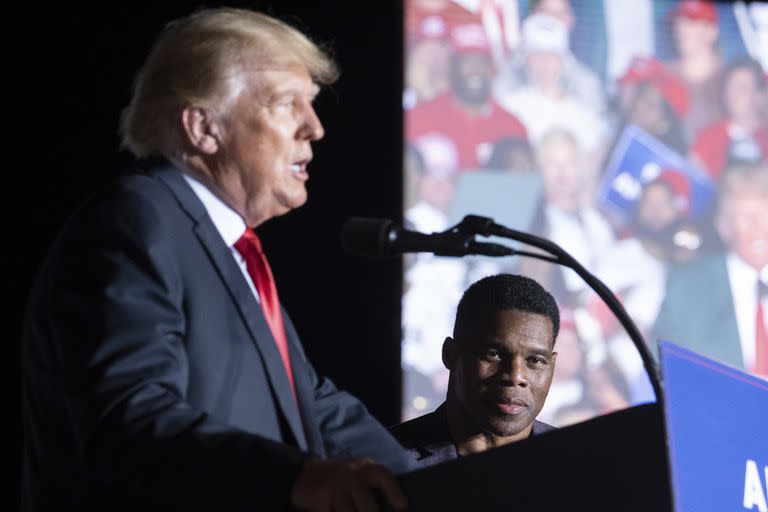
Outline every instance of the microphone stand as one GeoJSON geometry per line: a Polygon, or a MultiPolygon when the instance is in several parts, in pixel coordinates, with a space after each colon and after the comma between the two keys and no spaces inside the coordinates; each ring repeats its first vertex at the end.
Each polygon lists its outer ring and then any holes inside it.
{"type": "Polygon", "coordinates": [[[471,236],[477,235],[486,236],[497,236],[521,242],[548,252],[551,256],[534,252],[520,251],[509,248],[508,254],[537,258],[568,267],[575,271],[606,304],[622,325],[630,337],[641,357],[644,366],[652,385],[657,403],[661,406],[663,397],[659,375],[656,363],[638,328],[630,317],[621,303],[609,288],[568,253],[552,241],[527,233],[511,229],[496,223],[492,219],[474,215],[466,215],[460,223],[446,231],[471,236]]]}

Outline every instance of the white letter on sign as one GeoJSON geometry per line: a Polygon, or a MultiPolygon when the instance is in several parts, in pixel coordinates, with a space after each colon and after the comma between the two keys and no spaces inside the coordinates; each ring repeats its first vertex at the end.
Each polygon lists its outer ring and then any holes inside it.
{"type": "Polygon", "coordinates": [[[752,510],[756,505],[759,512],[768,512],[768,504],[766,501],[766,492],[764,492],[760,476],[756,462],[752,460],[747,460],[745,478],[743,503],[743,507],[748,510],[752,510]]]}

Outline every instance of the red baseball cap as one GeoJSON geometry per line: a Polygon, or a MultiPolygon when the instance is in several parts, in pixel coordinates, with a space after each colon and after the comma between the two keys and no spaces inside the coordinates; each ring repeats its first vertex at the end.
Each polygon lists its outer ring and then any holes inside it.
{"type": "Polygon", "coordinates": [[[645,81],[656,78],[668,72],[663,63],[654,57],[646,56],[638,56],[633,58],[624,74],[619,79],[619,83],[623,84],[628,83],[635,83],[645,81]]]}
{"type": "Polygon", "coordinates": [[[712,23],[718,23],[718,15],[716,7],[712,2],[705,0],[681,0],[674,9],[670,11],[669,15],[673,18],[683,17],[688,19],[706,21],[712,23]]]}
{"type": "Polygon", "coordinates": [[[459,54],[477,52],[491,54],[490,44],[483,26],[479,23],[468,23],[455,26],[451,31],[451,42],[453,47],[454,53],[459,54]]]}
{"type": "Polygon", "coordinates": [[[415,36],[417,40],[432,39],[436,39],[438,40],[446,38],[448,30],[448,26],[443,18],[439,16],[426,16],[418,20],[416,24],[415,36]]]}
{"type": "Polygon", "coordinates": [[[683,81],[670,73],[666,73],[665,75],[649,81],[655,87],[656,87],[675,112],[678,118],[682,118],[687,114],[689,106],[689,95],[687,87],[683,81]]]}
{"type": "Polygon", "coordinates": [[[648,56],[634,57],[627,70],[618,80],[619,84],[639,83],[647,82],[656,88],[673,109],[679,118],[684,117],[688,111],[689,101],[688,89],[683,81],[675,75],[658,59],[648,56]]]}
{"type": "Polygon", "coordinates": [[[657,178],[657,181],[667,184],[673,193],[675,206],[680,213],[688,213],[690,209],[691,195],[691,184],[688,178],[679,169],[671,168],[664,168],[657,178]]]}

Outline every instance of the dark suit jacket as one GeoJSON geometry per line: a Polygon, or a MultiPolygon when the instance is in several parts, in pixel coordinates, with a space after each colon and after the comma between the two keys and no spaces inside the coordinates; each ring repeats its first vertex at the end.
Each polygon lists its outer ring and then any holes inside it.
{"type": "Polygon", "coordinates": [[[189,509],[258,510],[285,508],[290,488],[303,463],[312,454],[324,457],[363,456],[375,459],[397,473],[408,469],[408,460],[401,446],[369,413],[362,403],[313,371],[289,317],[283,313],[299,406],[297,410],[277,347],[259,307],[238,266],[204,208],[178,170],[170,168],[124,177],[82,208],[67,222],[52,246],[31,293],[25,323],[23,347],[24,462],[22,480],[23,509],[147,509],[155,505],[189,509]]]}
{"type": "MultiPolygon", "coordinates": [[[[446,406],[444,402],[434,411],[417,418],[390,427],[390,431],[406,449],[415,462],[418,468],[423,468],[459,458],[455,447],[450,438],[446,413],[446,406]]],[[[540,421],[534,420],[531,436],[538,435],[556,428],[540,421]]]]}
{"type": "Polygon", "coordinates": [[[706,255],[698,259],[670,269],[667,280],[665,297],[651,334],[653,342],[664,340],[677,344],[739,369],[745,369],[726,262],[725,254],[706,255]]]}

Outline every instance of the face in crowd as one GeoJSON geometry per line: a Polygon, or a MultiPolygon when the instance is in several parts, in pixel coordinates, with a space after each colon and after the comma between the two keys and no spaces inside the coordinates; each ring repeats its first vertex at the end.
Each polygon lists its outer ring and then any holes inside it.
{"type": "Polygon", "coordinates": [[[445,361],[455,383],[455,397],[477,428],[498,437],[527,437],[533,421],[543,407],[553,376],[557,354],[553,351],[554,339],[552,322],[546,315],[513,310],[493,311],[484,321],[472,322],[456,333],[456,337],[447,347],[445,361]]]}
{"type": "Polygon", "coordinates": [[[716,228],[726,246],[746,263],[759,271],[768,265],[768,169],[764,166],[738,167],[726,170],[721,187],[721,196],[716,217],[716,228]]]}

